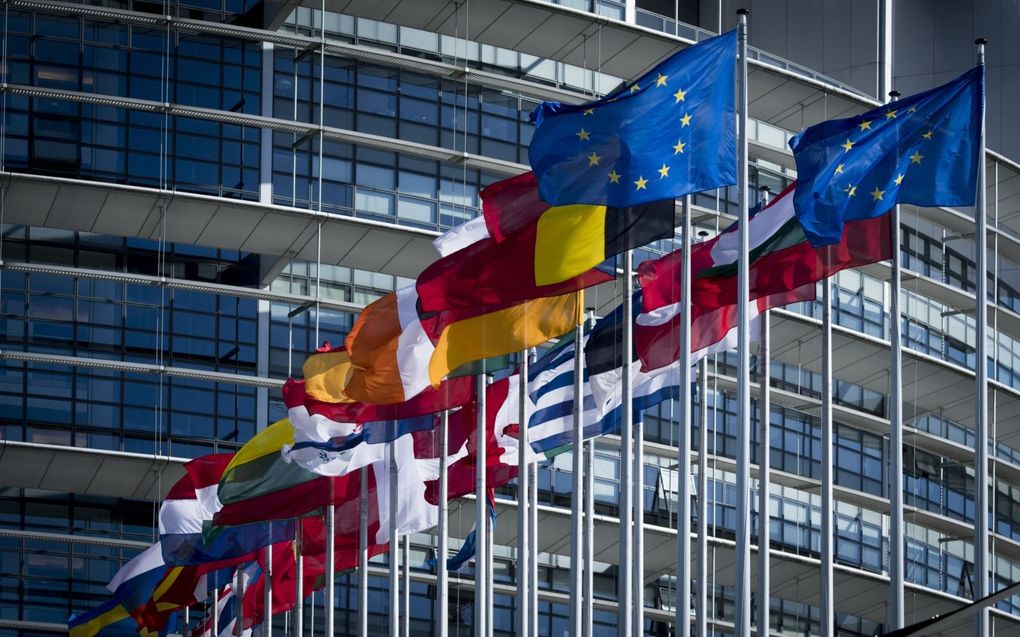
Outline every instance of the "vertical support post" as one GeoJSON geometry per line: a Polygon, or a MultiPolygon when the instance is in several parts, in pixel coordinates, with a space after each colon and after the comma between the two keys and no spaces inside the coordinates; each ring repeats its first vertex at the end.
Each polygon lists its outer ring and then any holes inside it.
{"type": "Polygon", "coordinates": [[[301,523],[300,518],[296,521],[298,525],[297,536],[294,542],[295,558],[295,598],[293,632],[293,637],[303,637],[304,603],[304,591],[303,586],[304,570],[302,550],[301,523]]]}
{"type": "Polygon", "coordinates": [[[334,637],[335,607],[335,580],[336,576],[335,569],[335,505],[331,502],[326,508],[326,527],[325,531],[326,549],[326,577],[324,595],[324,628],[326,637],[334,637]]]}
{"type": "Polygon", "coordinates": [[[272,563],[273,559],[273,546],[270,544],[265,547],[264,552],[265,569],[264,572],[264,598],[263,637],[272,637],[273,597],[273,567],[272,563]]]}
{"type": "Polygon", "coordinates": [[[438,502],[437,574],[437,591],[435,617],[438,625],[436,631],[437,637],[447,637],[449,621],[448,611],[449,579],[446,561],[448,557],[449,534],[448,501],[448,410],[440,413],[439,438],[440,453],[439,460],[438,502]]]}
{"type": "Polygon", "coordinates": [[[475,621],[474,634],[479,635],[489,635],[487,607],[489,583],[486,576],[489,557],[488,551],[489,545],[487,517],[486,468],[487,435],[486,428],[486,374],[481,374],[476,377],[476,491],[476,544],[475,567],[475,621]]]}
{"type": "MultiPolygon", "coordinates": [[[[888,622],[890,629],[903,628],[905,623],[904,596],[905,573],[904,550],[904,526],[903,511],[904,501],[903,452],[902,353],[901,305],[902,267],[901,254],[901,213],[899,204],[891,209],[892,267],[890,301],[890,342],[889,415],[890,425],[888,495],[890,502],[889,561],[890,590],[888,622]]],[[[899,92],[892,90],[889,94],[890,102],[899,98],[899,92]]]]}
{"type": "Polygon", "coordinates": [[[210,623],[210,635],[218,637],[219,633],[219,588],[217,583],[212,592],[211,622],[210,623]]]}
{"type": "Polygon", "coordinates": [[[186,606],[183,608],[182,629],[182,637],[190,637],[190,607],[186,606]]]}
{"type": "Polygon", "coordinates": [[[389,469],[389,565],[388,577],[390,618],[389,623],[389,637],[400,637],[400,620],[399,537],[397,517],[399,512],[398,501],[399,496],[398,477],[398,470],[396,456],[396,440],[389,443],[388,463],[389,469]]]}
{"type": "Polygon", "coordinates": [[[368,637],[368,531],[369,527],[368,520],[368,484],[370,467],[362,467],[360,471],[358,562],[358,637],[368,637]]]}
{"type": "MultiPolygon", "coordinates": [[[[988,291],[987,282],[988,263],[987,252],[986,169],[986,119],[984,102],[982,102],[982,118],[979,151],[978,181],[975,205],[976,225],[976,270],[977,274],[976,305],[976,328],[975,445],[975,539],[974,546],[975,562],[974,575],[975,583],[974,598],[979,599],[989,595],[989,548],[988,409],[987,308],[988,291]]],[[[975,632],[978,637],[986,637],[989,633],[989,617],[987,608],[981,608],[975,618],[975,632]]],[[[977,49],[977,63],[984,68],[986,39],[980,38],[975,41],[977,49]]]]}
{"type": "Polygon", "coordinates": [[[244,572],[237,570],[235,572],[235,596],[237,612],[235,613],[234,630],[235,637],[242,637],[244,629],[243,605],[245,590],[244,572]]]}
{"type": "Polygon", "coordinates": [[[518,386],[519,415],[518,454],[518,497],[517,520],[518,531],[516,579],[517,585],[517,611],[516,632],[521,637],[530,637],[530,615],[533,610],[530,606],[530,587],[529,560],[530,541],[529,508],[535,504],[529,499],[530,489],[528,460],[529,442],[528,432],[529,410],[528,383],[529,363],[527,350],[523,350],[519,353],[518,386]]]}
{"type": "MultiPolygon", "coordinates": [[[[594,451],[594,440],[590,439],[584,442],[584,457],[583,518],[584,522],[582,543],[583,549],[584,577],[583,581],[582,632],[582,637],[592,637],[594,631],[593,627],[594,611],[594,526],[593,522],[594,506],[594,486],[593,473],[594,451]]],[[[586,311],[586,319],[590,328],[594,326],[594,308],[588,307],[586,311]]]]}
{"type": "Polygon", "coordinates": [[[749,247],[747,103],[747,9],[738,9],[738,74],[739,78],[737,159],[739,228],[738,235],[738,343],[737,408],[736,513],[735,616],[734,637],[750,637],[751,626],[750,551],[750,369],[749,306],[749,247]]]}
{"type": "Polygon", "coordinates": [[[831,279],[827,278],[823,280],[822,370],[821,443],[822,448],[821,469],[821,522],[820,545],[820,631],[822,636],[833,635],[835,622],[834,607],[833,551],[834,543],[833,475],[833,459],[832,455],[833,437],[832,402],[832,354],[831,279]]]}
{"type": "MultiPolygon", "coordinates": [[[[578,321],[574,331],[573,405],[572,455],[571,534],[571,549],[570,570],[571,574],[570,617],[570,634],[575,637],[582,636],[582,607],[584,592],[583,535],[583,502],[584,498],[583,471],[584,436],[583,431],[583,366],[582,362],[584,338],[583,333],[584,328],[583,321],[578,321]]],[[[582,305],[583,292],[578,292],[578,304],[582,305]]]]}
{"type": "MultiPolygon", "coordinates": [[[[632,408],[631,365],[623,364],[621,379],[621,455],[620,464],[621,474],[619,520],[618,598],[619,602],[619,621],[618,634],[623,635],[633,635],[636,629],[633,625],[633,572],[629,565],[633,555],[633,481],[632,477],[633,463],[632,408]]],[[[632,361],[632,314],[633,274],[632,251],[628,250],[624,253],[623,326],[622,360],[626,362],[632,361]]]]}
{"type": "Polygon", "coordinates": [[[708,598],[708,486],[708,367],[708,356],[700,360],[699,387],[700,406],[699,415],[699,463],[698,496],[697,579],[697,606],[696,611],[697,637],[709,637],[707,630],[708,598]]]}
{"type": "MultiPolygon", "coordinates": [[[[528,477],[530,509],[528,519],[529,530],[528,534],[530,542],[526,551],[528,565],[527,569],[528,587],[530,595],[529,607],[532,611],[530,618],[530,637],[535,637],[539,636],[538,589],[538,546],[537,542],[538,532],[538,516],[537,463],[528,463],[528,477]]],[[[533,347],[528,354],[529,364],[534,363],[536,359],[536,353],[533,347]]]]}
{"type": "Polygon", "coordinates": [[[401,637],[410,637],[409,627],[410,607],[410,534],[405,534],[402,538],[402,558],[401,581],[401,614],[400,629],[401,637]]]}
{"type": "MultiPolygon", "coordinates": [[[[766,310],[759,315],[759,354],[758,359],[759,375],[759,487],[758,510],[758,610],[757,627],[759,635],[767,635],[770,623],[770,530],[769,507],[770,463],[770,312],[766,310]]],[[[766,185],[761,190],[761,203],[763,207],[768,204],[770,191],[766,185]]]]}
{"type": "Polygon", "coordinates": [[[892,47],[893,25],[893,0],[878,0],[878,24],[879,28],[878,41],[877,97],[882,100],[892,88],[892,59],[893,51],[892,47]]]}
{"type": "Polygon", "coordinates": [[[691,323],[691,240],[692,225],[690,217],[690,196],[682,198],[682,257],[680,297],[682,301],[680,330],[680,402],[679,409],[677,483],[676,619],[675,633],[677,637],[690,637],[690,608],[691,586],[690,559],[690,531],[691,509],[690,476],[692,471],[690,459],[691,441],[691,430],[688,425],[691,421],[693,399],[692,390],[691,348],[692,344],[691,323]]]}

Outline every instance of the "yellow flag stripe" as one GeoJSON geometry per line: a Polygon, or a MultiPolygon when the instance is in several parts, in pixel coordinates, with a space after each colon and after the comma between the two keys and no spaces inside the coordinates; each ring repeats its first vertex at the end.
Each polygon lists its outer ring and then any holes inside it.
{"type": "Polygon", "coordinates": [[[537,227],[535,253],[535,285],[554,284],[582,274],[605,260],[605,223],[607,210],[605,206],[581,205],[570,205],[550,208],[540,216],[537,227]]]}
{"type": "Polygon", "coordinates": [[[347,350],[310,355],[302,367],[302,372],[305,379],[305,390],[307,395],[321,401],[332,402],[354,402],[343,393],[355,369],[347,350]]]}
{"type": "Polygon", "coordinates": [[[116,606],[87,622],[72,627],[69,631],[70,637],[93,637],[105,628],[129,617],[129,613],[121,604],[117,604],[116,606]]]}
{"type": "Polygon", "coordinates": [[[430,382],[436,387],[450,371],[468,362],[509,353],[537,345],[570,331],[577,323],[583,301],[574,292],[561,296],[531,300],[512,307],[457,322],[447,327],[440,336],[430,363],[430,382]]]}
{"type": "Polygon", "coordinates": [[[285,418],[268,427],[248,441],[235,455],[224,471],[224,475],[236,467],[253,461],[264,456],[280,453],[283,445],[294,445],[294,429],[289,420],[285,418]]]}

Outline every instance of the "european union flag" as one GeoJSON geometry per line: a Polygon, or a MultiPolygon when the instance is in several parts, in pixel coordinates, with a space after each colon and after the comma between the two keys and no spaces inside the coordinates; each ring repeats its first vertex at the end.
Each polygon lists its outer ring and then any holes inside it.
{"type": "Polygon", "coordinates": [[[898,202],[925,206],[974,205],[984,102],[984,68],[976,67],[944,86],[897,101],[852,118],[827,121],[807,129],[790,141],[798,171],[798,182],[794,200],[797,215],[808,239],[815,246],[834,244],[841,240],[844,222],[881,216],[898,202]]]}
{"type": "Polygon", "coordinates": [[[551,205],[588,204],[626,207],[732,184],[736,182],[735,87],[736,31],[706,40],[673,55],[634,82],[624,85],[600,100],[580,105],[544,102],[531,115],[537,126],[529,150],[530,165],[537,176],[541,198],[551,205]]]}

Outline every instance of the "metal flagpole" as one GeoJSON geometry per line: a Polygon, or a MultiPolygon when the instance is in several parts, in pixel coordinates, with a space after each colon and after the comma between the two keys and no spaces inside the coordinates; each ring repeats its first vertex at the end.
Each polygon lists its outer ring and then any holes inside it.
{"type": "Polygon", "coordinates": [[[486,395],[486,374],[481,374],[476,377],[476,493],[476,543],[475,566],[475,634],[484,636],[489,634],[487,622],[489,616],[486,611],[489,583],[486,578],[488,558],[488,539],[486,519],[488,515],[486,487],[486,395]]]}
{"type": "MultiPolygon", "coordinates": [[[[570,568],[571,572],[570,619],[570,634],[575,637],[582,636],[582,607],[584,583],[583,546],[582,530],[584,522],[582,518],[584,500],[583,479],[583,374],[582,358],[584,321],[579,319],[574,331],[573,407],[572,458],[571,537],[571,551],[570,568]]],[[[583,307],[583,292],[579,291],[577,295],[577,303],[583,307]]]]}
{"type": "Polygon", "coordinates": [[[358,637],[368,637],[368,530],[369,526],[368,521],[369,516],[368,505],[368,484],[370,467],[361,467],[360,472],[358,558],[358,637]]]}
{"type": "Polygon", "coordinates": [[[735,613],[734,637],[751,637],[750,544],[750,350],[748,301],[749,297],[749,250],[747,104],[747,9],[738,9],[739,96],[738,103],[738,212],[739,216],[738,287],[737,303],[738,309],[737,437],[736,486],[737,497],[736,516],[735,613]]]}
{"type": "Polygon", "coordinates": [[[401,614],[400,629],[401,637],[410,637],[409,627],[410,607],[410,534],[405,534],[402,539],[401,600],[401,614]]]}
{"type": "Polygon", "coordinates": [[[304,571],[302,548],[302,539],[301,522],[299,518],[298,522],[297,536],[294,542],[295,558],[295,598],[293,632],[293,637],[303,637],[304,601],[303,579],[304,571]]]}
{"type": "Polygon", "coordinates": [[[272,608],[273,604],[272,581],[273,572],[272,561],[272,545],[270,544],[265,547],[264,554],[265,565],[264,576],[264,615],[263,622],[264,626],[263,633],[263,637],[272,637],[272,619],[273,615],[272,608]]]}
{"type": "MultiPolygon", "coordinates": [[[[770,387],[769,382],[770,360],[770,319],[768,309],[759,315],[759,354],[758,358],[759,402],[759,485],[758,512],[758,616],[757,620],[758,634],[763,635],[768,633],[770,606],[770,528],[769,505],[770,465],[770,387]]],[[[761,190],[761,203],[763,207],[768,204],[770,191],[766,185],[761,190]]]]}
{"type": "Polygon", "coordinates": [[[583,616],[583,637],[592,637],[594,630],[593,626],[594,614],[594,526],[593,522],[594,506],[594,482],[593,478],[594,450],[594,440],[587,440],[585,445],[584,470],[585,474],[584,499],[584,554],[583,559],[585,564],[583,616]]]}
{"type": "MultiPolygon", "coordinates": [[[[528,588],[530,597],[528,606],[532,610],[529,621],[529,627],[530,637],[535,637],[539,634],[538,605],[538,516],[537,463],[530,463],[527,468],[529,489],[528,500],[530,507],[528,518],[529,529],[528,533],[529,541],[526,552],[527,558],[527,570],[528,588]]],[[[529,364],[536,361],[536,353],[534,347],[528,353],[529,364]]]]}
{"type": "Polygon", "coordinates": [[[696,609],[697,637],[708,637],[707,627],[708,595],[708,481],[707,473],[708,469],[708,356],[700,361],[699,386],[699,468],[698,497],[697,582],[697,605],[696,609]]]}
{"type": "MultiPolygon", "coordinates": [[[[594,506],[594,482],[593,477],[594,449],[594,440],[587,440],[584,444],[584,485],[583,492],[584,508],[583,519],[584,523],[583,532],[583,554],[582,558],[584,566],[582,621],[582,636],[587,637],[592,637],[593,633],[594,605],[594,572],[593,568],[594,544],[594,526],[593,522],[594,506]]],[[[589,327],[593,327],[595,319],[594,308],[588,307],[585,312],[589,327]]]]}
{"type": "MultiPolygon", "coordinates": [[[[182,637],[190,637],[190,607],[186,606],[183,608],[182,629],[182,637]]],[[[271,637],[271,633],[265,633],[271,637]]],[[[267,630],[270,628],[267,623],[267,630]]]]}
{"type": "Polygon", "coordinates": [[[326,637],[334,636],[335,608],[334,602],[335,598],[335,505],[331,502],[326,509],[326,576],[324,602],[324,611],[325,615],[324,626],[326,637]]]}
{"type": "Polygon", "coordinates": [[[210,623],[210,636],[219,637],[219,628],[218,624],[219,618],[218,608],[219,598],[219,592],[218,581],[212,592],[211,622],[210,623]]]}
{"type": "MultiPolygon", "coordinates": [[[[888,622],[891,629],[904,628],[904,583],[905,579],[903,506],[904,502],[902,408],[902,340],[900,303],[902,274],[900,205],[896,205],[891,209],[892,263],[890,310],[890,340],[889,417],[890,422],[888,495],[890,502],[889,559],[890,593],[888,622]]],[[[888,94],[891,102],[899,98],[899,92],[893,90],[888,94]]]]}
{"type": "Polygon", "coordinates": [[[834,551],[833,468],[832,445],[833,439],[832,402],[832,353],[831,280],[827,278],[823,280],[822,374],[821,439],[822,452],[821,465],[821,522],[820,545],[820,629],[822,636],[832,635],[835,623],[834,603],[833,556],[834,551]]]}
{"type": "Polygon", "coordinates": [[[446,637],[448,633],[449,618],[448,613],[448,585],[449,579],[446,562],[448,555],[449,532],[448,501],[448,410],[440,413],[439,438],[440,453],[439,460],[438,502],[437,579],[436,618],[438,626],[436,632],[437,637],[446,637]]]}
{"type": "Polygon", "coordinates": [[[397,520],[399,491],[395,448],[396,440],[389,443],[389,563],[388,577],[390,618],[389,623],[389,637],[400,637],[399,627],[400,609],[400,603],[399,590],[400,586],[399,575],[399,537],[397,520]]]}
{"type": "MultiPolygon", "coordinates": [[[[974,599],[984,598],[989,592],[989,536],[988,493],[989,489],[988,470],[988,379],[987,352],[987,265],[986,160],[986,143],[985,108],[982,102],[978,182],[975,205],[976,225],[976,270],[977,274],[976,305],[976,342],[975,433],[975,484],[974,599]]],[[[975,633],[980,637],[989,635],[989,616],[986,608],[978,612],[975,621],[975,633]]],[[[977,49],[977,63],[983,67],[985,63],[985,51],[986,39],[980,38],[975,41],[977,49]]]]}
{"type": "Polygon", "coordinates": [[[677,478],[677,530],[676,603],[675,634],[679,637],[690,637],[690,603],[691,589],[690,556],[690,531],[691,509],[690,476],[692,472],[690,458],[691,436],[689,424],[692,420],[691,319],[691,242],[690,196],[682,198],[682,267],[680,296],[682,301],[680,332],[680,396],[677,478]]]}
{"type": "Polygon", "coordinates": [[[530,577],[528,571],[529,561],[528,554],[530,543],[529,507],[535,505],[530,500],[529,472],[527,459],[528,439],[528,393],[527,389],[529,364],[527,350],[522,350],[519,354],[519,388],[518,480],[518,497],[517,520],[518,532],[517,555],[517,613],[516,632],[521,637],[529,637],[530,633],[530,577]]]}
{"type": "MultiPolygon", "coordinates": [[[[619,635],[629,636],[634,633],[632,606],[633,602],[633,573],[629,565],[633,555],[633,506],[632,502],[633,494],[632,476],[633,462],[631,366],[624,363],[621,378],[621,424],[620,428],[621,448],[620,470],[621,474],[619,517],[619,558],[618,565],[619,635]]],[[[632,250],[627,250],[624,254],[623,327],[622,360],[628,362],[632,359],[632,309],[633,275],[632,250]]]]}
{"type": "Polygon", "coordinates": [[[237,612],[235,614],[234,631],[235,637],[242,637],[243,633],[243,604],[245,585],[243,572],[238,569],[235,573],[235,595],[237,612]]]}

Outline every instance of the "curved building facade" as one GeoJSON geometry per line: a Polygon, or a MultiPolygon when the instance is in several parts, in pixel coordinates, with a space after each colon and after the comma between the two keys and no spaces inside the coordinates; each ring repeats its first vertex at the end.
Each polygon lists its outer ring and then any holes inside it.
{"type": "MultiPolygon", "coordinates": [[[[441,232],[478,215],[480,188],[525,170],[533,126],[527,116],[541,100],[583,102],[722,27],[716,3],[595,0],[512,0],[327,2],[7,0],[2,9],[0,177],[0,637],[64,633],[67,617],[107,599],[106,584],[121,565],[155,540],[158,500],[181,475],[184,461],[208,453],[236,450],[258,430],[285,414],[279,390],[317,343],[340,343],[363,305],[412,279],[436,256],[430,242],[441,232]]],[[[894,453],[904,457],[905,603],[907,624],[961,607],[975,596],[975,367],[988,365],[991,591],[1020,580],[1020,165],[1009,156],[988,152],[989,273],[976,272],[974,210],[902,206],[903,316],[891,321],[888,262],[831,278],[834,330],[835,634],[819,627],[821,303],[804,303],[772,312],[770,440],[752,439],[753,462],[770,461],[768,524],[753,507],[753,550],[768,527],[772,572],[770,634],[867,636],[886,631],[889,599],[889,464],[894,453]],[[889,338],[895,328],[903,335],[904,449],[889,448],[889,338]],[[989,358],[976,361],[975,292],[979,276],[988,276],[989,358]]],[[[849,48],[846,73],[828,56],[817,71],[800,44],[774,54],[754,31],[777,22],[753,13],[750,62],[751,186],[780,190],[797,178],[787,141],[805,126],[877,106],[865,75],[880,72],[874,31],[849,48]]],[[[736,357],[712,356],[705,404],[708,422],[707,468],[711,566],[709,624],[715,635],[733,631],[736,512],[736,357]]],[[[678,404],[668,401],[644,413],[645,635],[669,635],[675,616],[677,441],[680,426],[678,404]]],[[[539,466],[539,627],[544,636],[568,631],[571,476],[567,455],[539,466]]],[[[595,442],[595,635],[616,635],[620,442],[611,436],[595,442]]],[[[498,493],[494,553],[494,634],[515,635],[515,487],[498,493]]],[[[411,635],[434,634],[434,571],[419,566],[435,555],[435,535],[421,534],[411,539],[411,635]]],[[[735,220],[737,190],[730,188],[693,196],[697,235],[709,237],[735,220]]],[[[471,568],[450,583],[450,633],[473,634],[471,568]]],[[[389,622],[384,557],[372,562],[370,622],[373,634],[383,634],[389,622]]],[[[336,634],[356,634],[356,577],[338,579],[336,634]]],[[[997,602],[990,612],[993,635],[1020,632],[1020,595],[997,602]]],[[[452,545],[458,546],[474,522],[473,507],[451,505],[452,545]]],[[[990,74],[990,112],[999,113],[1009,89],[1005,74],[990,74]]],[[[595,294],[600,309],[613,306],[623,287],[602,286],[595,294]]],[[[680,238],[636,251],[638,261],[675,249],[680,238]]],[[[305,608],[307,628],[324,606],[321,592],[305,608]]],[[[894,16],[901,23],[932,9],[911,5],[894,16]]],[[[969,66],[936,67],[933,80],[969,66]]],[[[837,44],[831,35],[817,46],[818,56],[837,44]]]]}

